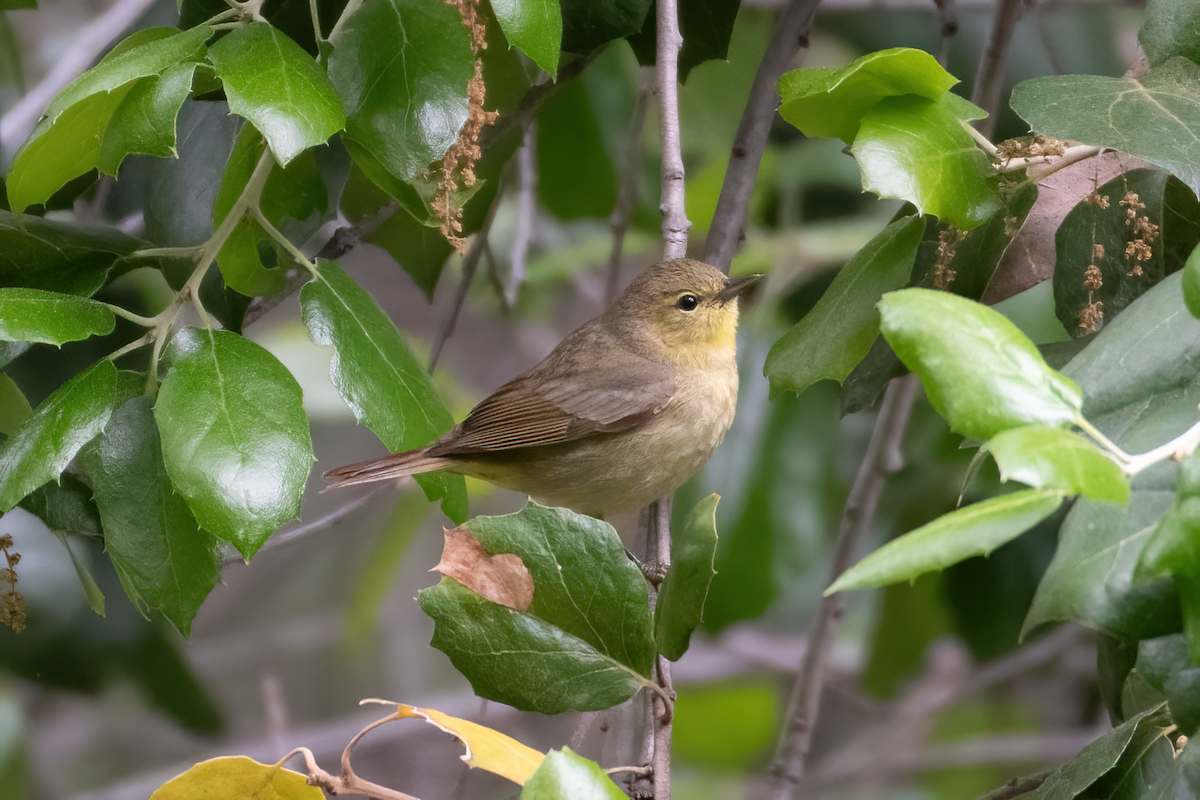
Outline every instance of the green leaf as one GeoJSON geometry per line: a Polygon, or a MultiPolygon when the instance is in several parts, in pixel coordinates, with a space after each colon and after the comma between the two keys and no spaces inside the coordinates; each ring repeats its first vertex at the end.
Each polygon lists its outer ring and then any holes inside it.
{"type": "Polygon", "coordinates": [[[509,43],[521,50],[543,70],[551,76],[557,75],[562,39],[563,24],[561,11],[557,0],[493,0],[491,7],[509,43]]]}
{"type": "Polygon", "coordinates": [[[525,783],[519,796],[519,800],[562,800],[567,797],[573,800],[622,800],[627,796],[597,763],[583,757],[565,747],[561,750],[552,750],[548,752],[536,771],[525,783]]]}
{"type": "Polygon", "coordinates": [[[996,459],[1003,480],[1016,480],[1032,487],[1057,489],[1067,494],[1081,494],[1093,500],[1126,504],[1130,495],[1129,480],[1119,466],[1092,442],[1074,433],[1055,428],[1028,426],[1001,431],[983,445],[981,452],[988,452],[996,459]]]}
{"type": "Polygon", "coordinates": [[[840,69],[826,68],[799,69],[784,74],[779,81],[779,92],[783,100],[778,113],[808,137],[837,137],[849,144],[855,140],[863,117],[881,101],[890,97],[913,95],[934,101],[943,97],[958,80],[943,69],[934,57],[925,51],[905,48],[895,48],[871,53],[840,69]]]}
{"type": "Polygon", "coordinates": [[[104,360],[93,365],[70,380],[48,397],[11,437],[0,446],[0,513],[6,513],[39,486],[58,478],[79,450],[103,429],[111,414],[118,373],[111,362],[104,360]]]}
{"type": "Polygon", "coordinates": [[[126,153],[147,151],[158,156],[174,145],[174,116],[186,92],[182,84],[190,85],[192,69],[204,56],[204,43],[212,34],[210,26],[199,26],[183,32],[168,27],[139,30],[117,46],[99,64],[75,80],[54,99],[41,122],[15,156],[6,187],[11,208],[20,211],[32,204],[44,202],[69,180],[96,168],[115,170],[126,153]]]}
{"type": "Polygon", "coordinates": [[[307,783],[305,775],[276,764],[262,764],[244,756],[224,756],[201,761],[163,784],[150,795],[150,800],[192,800],[203,797],[224,797],[230,800],[253,798],[288,800],[322,800],[324,794],[320,788],[307,783]]]}
{"type": "Polygon", "coordinates": [[[0,288],[0,339],[53,344],[59,346],[66,342],[81,340],[94,335],[105,335],[112,332],[115,326],[115,316],[104,304],[73,295],[22,288],[0,288]]]}
{"type": "Polygon", "coordinates": [[[11,378],[6,374],[0,373],[0,434],[6,437],[11,436],[32,413],[32,409],[25,395],[11,378]]]}
{"type": "Polygon", "coordinates": [[[1054,137],[1124,151],[1171,172],[1190,187],[1194,193],[1200,194],[1200,163],[1194,156],[1193,150],[1200,139],[1200,66],[1183,57],[1174,57],[1136,77],[1120,78],[1078,75],[1049,76],[1025,81],[1014,87],[1009,105],[1037,132],[1054,137]]]}
{"type": "Polygon", "coordinates": [[[116,409],[97,442],[86,450],[80,464],[92,482],[105,534],[105,548],[130,599],[144,613],[148,610],[161,611],[184,636],[189,636],[193,619],[205,597],[220,580],[220,547],[214,536],[200,529],[184,498],[174,492],[163,458],[163,451],[149,398],[138,396],[116,409]]]}
{"type": "Polygon", "coordinates": [[[328,64],[330,79],[341,96],[347,116],[345,138],[353,156],[356,145],[374,158],[394,177],[407,182],[417,178],[455,142],[468,114],[467,85],[474,73],[475,56],[457,10],[439,0],[382,0],[361,5],[346,21],[335,38],[328,64]]]}
{"type": "Polygon", "coordinates": [[[705,600],[714,574],[714,558],[717,544],[716,511],[719,495],[710,494],[691,509],[683,526],[672,526],[671,565],[660,589],[655,610],[655,637],[658,651],[671,661],[677,661],[687,650],[691,635],[702,619],[705,600]]]}
{"type": "Polygon", "coordinates": [[[1191,190],[1163,170],[1142,169],[1126,172],[1095,190],[1101,201],[1081,202],[1066,215],[1055,234],[1055,265],[1053,279],[1056,315],[1065,328],[1079,335],[1093,332],[1112,319],[1165,276],[1180,269],[1194,246],[1200,242],[1200,204],[1191,190]],[[1135,211],[1138,224],[1132,224],[1129,212],[1135,211]],[[1098,323],[1093,323],[1097,310],[1102,314],[1098,323]]]}
{"type": "Polygon", "coordinates": [[[1200,318],[1200,245],[1197,245],[1192,251],[1185,264],[1182,277],[1182,286],[1183,298],[1190,313],[1195,317],[1200,318]]]}
{"type": "Polygon", "coordinates": [[[64,531],[51,529],[51,533],[57,538],[66,550],[81,586],[86,601],[90,609],[99,616],[105,616],[105,597],[96,582],[86,561],[80,559],[70,545],[68,536],[64,531]]]}
{"type": "Polygon", "coordinates": [[[932,404],[956,432],[983,441],[1003,430],[1031,424],[1065,428],[1078,417],[1083,397],[1074,382],[1047,366],[1034,345],[1006,318],[983,305],[942,292],[912,288],[885,295],[880,302],[882,332],[901,360],[919,375],[932,404]]]}
{"type": "Polygon", "coordinates": [[[875,105],[864,115],[851,149],[861,171],[863,188],[886,198],[897,198],[911,202],[923,213],[931,214],[962,229],[971,229],[981,224],[1000,208],[997,178],[992,174],[990,163],[954,112],[952,103],[908,95],[886,98],[875,105]]]}
{"type": "Polygon", "coordinates": [[[850,589],[875,587],[910,579],[927,572],[940,570],[974,556],[985,555],[1018,536],[1054,512],[1062,504],[1063,492],[1052,489],[1030,489],[996,497],[953,511],[913,531],[887,543],[842,574],[826,591],[825,595],[850,589]]]}
{"type": "Polygon", "coordinates": [[[563,20],[563,50],[574,53],[585,54],[610,41],[623,38],[641,30],[653,0],[560,0],[563,20]]]}
{"type": "Polygon", "coordinates": [[[1167,699],[1172,718],[1186,736],[1193,736],[1200,727],[1200,670],[1189,656],[1188,646],[1183,634],[1174,634],[1169,636],[1143,640],[1138,643],[1136,669],[1150,685],[1162,693],[1167,699]]]}
{"type": "MultiPolygon", "coordinates": [[[[685,0],[677,5],[679,28],[683,41],[678,57],[679,83],[685,83],[693,67],[710,60],[727,60],[734,27],[741,4],[740,0],[685,0]]],[[[657,59],[657,15],[653,1],[639,32],[626,38],[642,66],[654,66],[657,59]]]]}
{"type": "MultiPolygon", "coordinates": [[[[365,290],[334,263],[318,261],[318,278],[305,285],[301,292],[302,315],[314,344],[334,347],[329,378],[355,414],[356,418],[372,430],[389,450],[398,452],[423,446],[453,426],[453,420],[436,393],[429,376],[406,345],[396,327],[365,290]]],[[[431,501],[441,498],[443,511],[456,522],[466,519],[466,488],[460,476],[435,473],[414,476],[431,501]]]]}
{"type": "Polygon", "coordinates": [[[1142,548],[1173,500],[1174,492],[1141,490],[1135,485],[1129,504],[1123,507],[1081,499],[1076,502],[1060,528],[1058,548],[1035,594],[1021,632],[1022,639],[1041,624],[1062,621],[1074,621],[1126,642],[1168,634],[1179,630],[1178,602],[1168,582],[1140,583],[1134,581],[1134,571],[1142,548]]]}
{"type": "Polygon", "coordinates": [[[1173,800],[1200,796],[1200,745],[1196,744],[1194,739],[1190,739],[1187,745],[1172,760],[1170,769],[1156,782],[1144,796],[1144,800],[1173,800]]]}
{"type": "Polygon", "coordinates": [[[91,295],[103,285],[120,256],[126,255],[139,247],[138,241],[114,230],[52,221],[36,217],[24,217],[19,226],[11,213],[0,210],[0,285],[16,286],[81,295],[91,295]]]}
{"type": "Polygon", "coordinates": [[[527,610],[520,611],[486,600],[449,578],[419,594],[421,609],[435,620],[434,646],[446,653],[479,695],[527,710],[554,713],[570,708],[583,710],[605,708],[622,701],[647,684],[655,653],[645,579],[627,558],[615,531],[605,523],[565,509],[543,507],[531,501],[518,513],[500,517],[479,517],[458,529],[476,539],[487,554],[513,553],[519,558],[533,581],[533,598],[527,610]]]}
{"type": "Polygon", "coordinates": [[[538,135],[536,139],[538,197],[543,207],[562,220],[607,218],[617,201],[619,178],[613,159],[604,139],[604,118],[598,107],[592,85],[585,80],[564,83],[543,105],[538,113],[538,135]],[[589,152],[588,159],[579,159],[580,152],[589,152]],[[579,186],[588,186],[588,191],[580,192],[579,186]]]}
{"type": "Polygon", "coordinates": [[[1116,766],[1130,745],[1139,729],[1161,730],[1162,713],[1161,708],[1142,712],[1087,746],[1073,759],[1058,769],[1036,790],[1030,796],[1030,800],[1071,800],[1081,794],[1116,766]]]}
{"type": "Polygon", "coordinates": [[[1147,541],[1135,569],[1135,580],[1150,580],[1161,577],[1186,576],[1200,576],[1200,497],[1180,497],[1164,516],[1147,541]]]}
{"type": "Polygon", "coordinates": [[[801,392],[818,380],[831,379],[842,382],[866,355],[879,333],[879,314],[876,305],[883,293],[902,287],[909,279],[916,250],[924,229],[924,222],[918,215],[895,221],[868,243],[840,271],[815,307],[771,347],[763,371],[770,381],[773,395],[783,391],[801,392]]]}
{"type": "Polygon", "coordinates": [[[1183,56],[1194,62],[1200,62],[1200,6],[1192,0],[1151,0],[1147,4],[1138,39],[1151,66],[1157,66],[1175,56],[1183,56]]]}
{"type": "Polygon", "coordinates": [[[261,546],[273,530],[296,516],[312,461],[312,444],[297,382],[276,358],[258,345],[232,332],[190,328],[178,332],[170,345],[174,364],[163,380],[153,413],[161,436],[165,467],[177,491],[182,494],[202,528],[233,544],[247,561],[261,546]]]}
{"type": "Polygon", "coordinates": [[[436,586],[421,590],[417,600],[422,610],[436,622],[431,645],[446,653],[457,670],[468,678],[476,695],[520,708],[550,714],[569,710],[599,710],[624,702],[645,685],[646,680],[632,670],[597,651],[592,645],[534,616],[492,603],[447,577],[436,586]]]}
{"type": "Polygon", "coordinates": [[[337,92],[322,68],[298,45],[280,30],[267,23],[253,23],[232,31],[209,48],[209,57],[225,89],[231,112],[247,119],[264,135],[278,163],[285,166],[303,151],[324,143],[347,123],[337,92]]]}

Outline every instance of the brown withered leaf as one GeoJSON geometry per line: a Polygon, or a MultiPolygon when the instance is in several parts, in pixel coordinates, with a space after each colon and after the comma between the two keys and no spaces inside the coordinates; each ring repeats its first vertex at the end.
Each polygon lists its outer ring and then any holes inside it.
{"type": "Polygon", "coordinates": [[[519,611],[528,610],[533,598],[533,579],[528,569],[517,555],[509,553],[490,554],[483,547],[480,541],[460,527],[452,529],[444,529],[444,547],[440,561],[432,570],[451,578],[488,600],[519,611]]]}

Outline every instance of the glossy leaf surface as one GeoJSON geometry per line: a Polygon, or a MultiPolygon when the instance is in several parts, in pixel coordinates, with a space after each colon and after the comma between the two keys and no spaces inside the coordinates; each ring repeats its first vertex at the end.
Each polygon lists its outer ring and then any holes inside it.
{"type": "Polygon", "coordinates": [[[672,526],[671,565],[660,588],[655,610],[655,635],[658,651],[668,659],[676,661],[686,652],[692,633],[701,622],[704,605],[712,578],[715,573],[713,564],[717,545],[716,509],[720,496],[711,493],[691,510],[682,526],[672,526]]]}
{"type": "Polygon", "coordinates": [[[509,43],[521,50],[543,70],[553,77],[557,75],[562,39],[562,14],[557,0],[494,0],[490,5],[509,43]]]}
{"type": "Polygon", "coordinates": [[[1032,487],[1058,489],[1067,494],[1081,494],[1093,500],[1123,504],[1128,502],[1130,494],[1129,481],[1119,466],[1091,441],[1069,431],[1038,426],[1028,426],[1001,431],[984,445],[983,449],[996,459],[1003,480],[1015,480],[1032,487]]]}
{"type": "Polygon", "coordinates": [[[11,341],[26,341],[58,345],[112,332],[116,322],[113,313],[101,303],[73,295],[19,288],[0,288],[0,339],[11,341]]]}

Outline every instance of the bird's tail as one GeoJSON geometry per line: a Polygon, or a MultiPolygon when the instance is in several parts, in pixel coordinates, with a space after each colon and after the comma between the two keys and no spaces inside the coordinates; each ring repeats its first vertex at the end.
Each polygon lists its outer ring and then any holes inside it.
{"type": "Polygon", "coordinates": [[[444,469],[452,463],[450,459],[428,456],[424,448],[390,455],[378,459],[345,465],[328,471],[323,475],[329,483],[326,489],[338,488],[358,484],[392,479],[444,469]]]}

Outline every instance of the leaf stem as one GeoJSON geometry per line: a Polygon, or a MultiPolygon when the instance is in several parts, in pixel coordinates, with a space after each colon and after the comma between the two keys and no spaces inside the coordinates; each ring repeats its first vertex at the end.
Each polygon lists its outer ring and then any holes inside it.
{"type": "Polygon", "coordinates": [[[317,271],[315,263],[308,259],[301,250],[276,228],[266,217],[257,204],[250,207],[249,212],[260,226],[278,243],[288,252],[297,263],[305,268],[313,277],[317,277],[317,271]]]}
{"type": "Polygon", "coordinates": [[[1176,458],[1194,453],[1200,445],[1200,423],[1197,423],[1178,437],[1142,454],[1127,456],[1128,461],[1123,467],[1126,473],[1132,476],[1155,464],[1168,458],[1176,458]]]}
{"type": "Polygon", "coordinates": [[[141,316],[122,307],[107,303],[103,304],[116,315],[144,327],[151,328],[156,327],[159,323],[159,315],[152,317],[141,316]]]}
{"type": "Polygon", "coordinates": [[[1090,436],[1099,444],[1108,451],[1115,461],[1125,469],[1132,457],[1124,451],[1080,414],[1074,421],[1074,424],[1090,436]]]}

